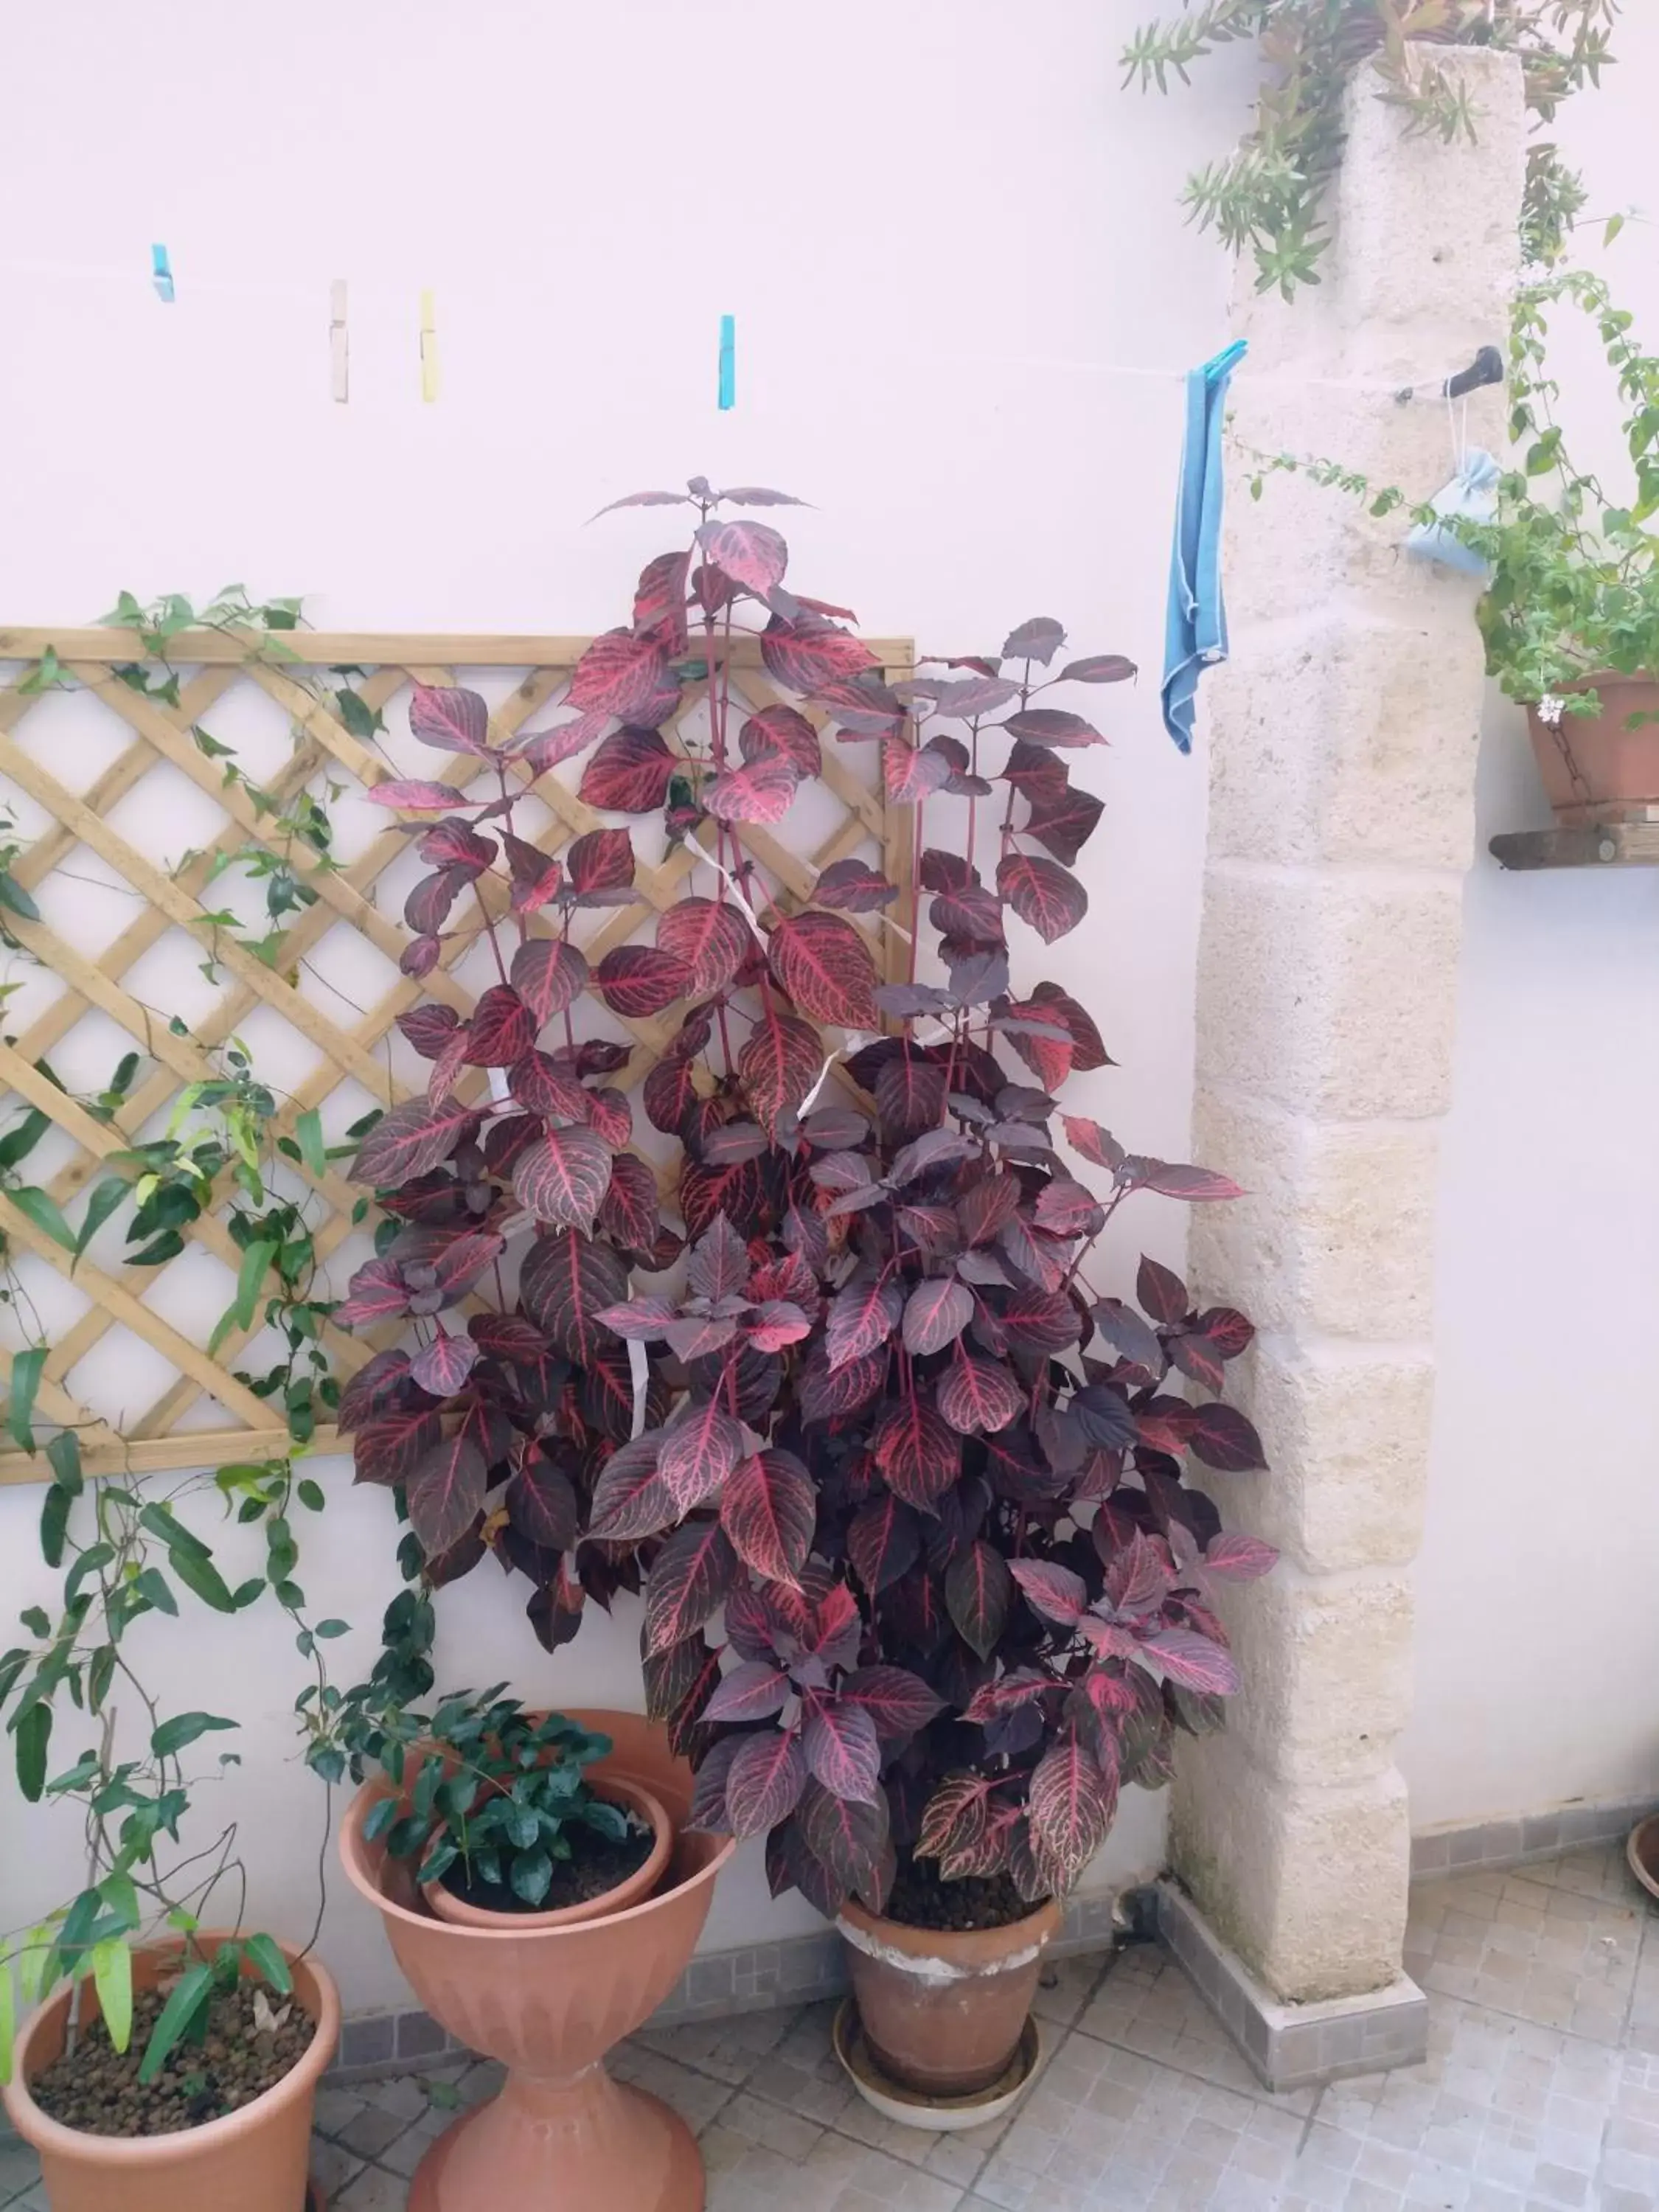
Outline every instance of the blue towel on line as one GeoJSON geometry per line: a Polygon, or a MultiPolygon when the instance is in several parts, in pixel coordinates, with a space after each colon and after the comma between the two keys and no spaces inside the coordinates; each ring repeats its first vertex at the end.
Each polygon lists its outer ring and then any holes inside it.
{"type": "Polygon", "coordinates": [[[1222,442],[1227,387],[1233,370],[1248,349],[1241,340],[1225,349],[1186,379],[1187,411],[1170,579],[1162,697],[1165,728],[1181,751],[1190,753],[1199,678],[1205,665],[1227,658],[1228,641],[1220,568],[1220,545],[1224,495],[1222,442]]]}

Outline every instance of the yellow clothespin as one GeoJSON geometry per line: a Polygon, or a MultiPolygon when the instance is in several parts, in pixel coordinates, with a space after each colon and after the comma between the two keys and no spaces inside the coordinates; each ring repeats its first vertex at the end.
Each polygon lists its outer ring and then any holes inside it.
{"type": "Polygon", "coordinates": [[[440,394],[440,369],[435,320],[435,295],[432,289],[424,289],[421,295],[420,351],[422,399],[428,403],[436,401],[440,394]]]}
{"type": "Polygon", "coordinates": [[[347,318],[347,285],[345,280],[335,280],[331,286],[331,395],[335,403],[344,404],[349,400],[349,343],[347,318]]]}

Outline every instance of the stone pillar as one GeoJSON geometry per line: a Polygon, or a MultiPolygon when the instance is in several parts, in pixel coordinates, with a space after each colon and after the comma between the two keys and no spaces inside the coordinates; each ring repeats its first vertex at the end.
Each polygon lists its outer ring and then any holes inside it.
{"type": "MultiPolygon", "coordinates": [[[[1226,569],[1233,662],[1205,680],[1212,781],[1199,981],[1194,1156],[1246,1186],[1243,1202],[1194,1211],[1191,1269],[1204,1294],[1241,1305],[1259,1324],[1243,1393],[1266,1441],[1270,1474],[1215,1480],[1225,1515],[1281,1547],[1281,1567],[1225,1604],[1245,1684],[1223,1735],[1182,1745],[1171,1814],[1173,1867],[1203,1921],[1272,1997],[1297,2005],[1357,1999],[1398,1982],[1407,1899],[1408,1805],[1392,1755],[1411,1695],[1411,1564],[1419,1543],[1432,1389],[1432,1231],[1437,1127],[1449,1103],[1462,878],[1473,853],[1473,784],[1483,679],[1474,580],[1403,554],[1404,517],[1371,518],[1364,501],[1282,475],[1249,498],[1248,448],[1333,459],[1423,499],[1451,473],[1447,406],[1434,394],[1397,406],[1389,388],[1443,377],[1506,338],[1524,160],[1520,69],[1507,57],[1435,48],[1435,60],[1468,83],[1479,142],[1408,136],[1401,112],[1378,102],[1369,70],[1350,88],[1348,150],[1334,195],[1335,237],[1318,290],[1254,303],[1241,319],[1252,352],[1235,386],[1226,569]]],[[[1470,441],[1501,450],[1503,395],[1488,391],[1469,407],[1470,441]]]]}

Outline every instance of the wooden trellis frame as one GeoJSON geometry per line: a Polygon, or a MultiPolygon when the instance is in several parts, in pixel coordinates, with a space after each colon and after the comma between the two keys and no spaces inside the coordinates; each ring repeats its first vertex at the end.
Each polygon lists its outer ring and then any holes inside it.
{"type": "MultiPolygon", "coordinates": [[[[136,632],[102,629],[0,629],[0,662],[21,665],[0,697],[0,776],[51,816],[51,825],[12,865],[14,880],[35,892],[79,845],[94,853],[144,900],[137,919],[94,958],[78,951],[44,922],[6,916],[15,938],[64,985],[60,996],[10,1045],[0,1041],[0,1107],[38,1106],[78,1148],[46,1188],[61,1208],[188,1085],[215,1072],[205,1055],[261,1006],[282,1017],[323,1055],[275,1123],[282,1135],[349,1077],[387,1105],[409,1094],[376,1054],[398,1012],[428,994],[470,1013],[472,994],[449,969],[463,939],[427,978],[399,981],[353,1027],[343,1026],[211,921],[201,901],[217,861],[270,841],[269,820],[193,742],[191,730],[238,684],[252,683],[292,719],[294,755],[264,787],[286,800],[321,769],[368,787],[397,773],[300,679],[306,668],[365,670],[353,688],[371,708],[386,708],[412,683],[465,684],[471,672],[519,672],[520,681],[491,720],[504,738],[556,701],[588,637],[285,633],[279,639],[217,629],[184,633],[169,641],[168,663],[183,676],[176,707],[125,684],[114,672],[148,659],[136,632]],[[21,688],[47,654],[124,723],[131,740],[82,793],[70,792],[15,734],[40,696],[21,688]],[[184,774],[222,811],[222,830],[175,875],[155,866],[105,817],[161,762],[184,774]],[[41,1075],[35,1066],[94,1008],[114,1021],[149,1062],[121,1111],[103,1123],[41,1075]],[[173,1035],[123,985],[132,964],[174,927],[201,938],[230,980],[216,1007],[191,1037],[173,1035]]],[[[87,1473],[146,1472],[264,1458],[286,1450],[289,1431],[229,1371],[252,1332],[232,1332],[214,1358],[143,1303],[156,1270],[101,1268],[83,1257],[72,1279],[91,1304],[52,1348],[38,1389],[36,1410],[46,1422],[76,1424],[87,1473]],[[120,1431],[77,1402],[64,1379],[118,1322],[171,1364],[177,1379],[120,1431]],[[180,1430],[179,1422],[204,1395],[224,1408],[231,1425],[180,1430]]],[[[782,832],[744,824],[744,848],[772,876],[783,907],[810,896],[817,872],[872,839],[901,893],[893,918],[914,927],[913,820],[854,775],[827,743],[822,782],[843,807],[843,821],[808,857],[791,853],[782,832]]],[[[408,932],[371,902],[375,881],[408,848],[405,835],[388,827],[350,864],[329,867],[296,842],[283,855],[319,894],[283,935],[285,967],[343,922],[396,964],[408,932]]],[[[594,962],[677,899],[699,854],[687,845],[637,872],[637,902],[600,913],[583,949],[594,962]]],[[[550,852],[607,820],[575,795],[581,760],[533,781],[551,819],[540,841],[550,852]]],[[[296,1167],[331,1209],[314,1237],[324,1261],[348,1235],[357,1191],[334,1169],[319,1177],[296,1167]]],[[[0,1224],[13,1243],[67,1277],[70,1257],[0,1192],[0,1224]]],[[[636,1042],[618,1084],[636,1087],[673,1031],[673,1019],[625,1022],[636,1042]]],[[[751,639],[731,645],[735,688],[754,708],[778,701],[751,639]]],[[[900,975],[908,957],[905,937],[860,915],[884,973],[900,975]]],[[[234,1270],[240,1258],[220,1218],[205,1212],[187,1234],[234,1270]]],[[[891,681],[914,672],[914,647],[908,640],[868,641],[891,681]]],[[[435,757],[418,772],[465,787],[477,770],[465,756],[435,757]]],[[[46,1480],[40,1459],[0,1452],[0,1485],[46,1480]]],[[[354,1372],[374,1345],[329,1331],[337,1373],[354,1372]]],[[[706,683],[690,683],[665,735],[672,746],[706,694],[706,683]]],[[[313,1450],[338,1448],[335,1431],[319,1427],[313,1450]]]]}

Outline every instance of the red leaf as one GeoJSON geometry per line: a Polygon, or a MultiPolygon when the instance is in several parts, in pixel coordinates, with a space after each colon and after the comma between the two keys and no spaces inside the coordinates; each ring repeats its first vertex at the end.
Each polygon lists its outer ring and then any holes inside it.
{"type": "Polygon", "coordinates": [[[759,1352],[777,1352],[790,1344],[802,1341],[811,1334],[811,1320],[802,1309],[787,1301],[766,1301],[757,1305],[745,1326],[748,1341],[759,1352]]]}
{"type": "Polygon", "coordinates": [[[388,1258],[380,1257],[364,1263],[351,1278],[347,1297],[335,1309],[334,1318],[343,1328],[353,1329],[368,1326],[378,1321],[409,1313],[410,1296],[399,1268],[388,1258]]]}
{"type": "Polygon", "coordinates": [[[761,639],[763,665],[774,681],[799,694],[810,695],[836,678],[855,675],[878,665],[875,654],[860,639],[827,621],[806,614],[792,622],[774,616],[761,639]]]}
{"type": "Polygon", "coordinates": [[[1267,1464],[1259,1435],[1252,1424],[1235,1408],[1217,1401],[1197,1407],[1190,1432],[1190,1449],[1208,1466],[1224,1472],[1243,1472],[1264,1468],[1267,1464]]]}
{"type": "Polygon", "coordinates": [[[735,905],[701,896],[678,901],[659,917],[656,930],[657,947],[684,963],[690,973],[689,993],[700,997],[713,995],[733,981],[749,955],[754,939],[735,905]]]}
{"type": "Polygon", "coordinates": [[[1021,1288],[1007,1299],[1000,1316],[1006,1334],[1017,1347],[1040,1355],[1059,1352],[1080,1340],[1083,1324],[1071,1299],[1063,1292],[1021,1288]]]}
{"type": "Polygon", "coordinates": [[[830,1305],[826,1333],[828,1360],[831,1372],[884,1346],[899,1320],[903,1303],[902,1285],[893,1278],[861,1271],[852,1278],[836,1296],[830,1305]]]}
{"type": "Polygon", "coordinates": [[[1068,775],[1064,763],[1049,750],[1016,740],[1001,775],[1001,779],[1023,793],[1032,804],[1060,804],[1068,787],[1068,775]]]}
{"type": "Polygon", "coordinates": [[[1143,1310],[1156,1322],[1170,1325],[1183,1321],[1190,1308],[1190,1299],[1184,1282],[1170,1270],[1143,1255],[1138,1272],[1136,1297],[1143,1310]]]}
{"type": "Polygon", "coordinates": [[[1103,744],[1108,741],[1093,726],[1077,714],[1056,708],[1028,708],[1011,717],[1003,726],[1011,735],[1029,744],[1052,748],[1073,749],[1103,744]]]}
{"type": "Polygon", "coordinates": [[[538,1025],[517,990],[507,985],[491,985],[480,996],[468,1029],[465,1063],[477,1067],[509,1068],[534,1047],[538,1025]]]}
{"type": "Polygon", "coordinates": [[[761,523],[735,520],[705,523],[696,534],[708,558],[738,585],[763,598],[781,581],[787,565],[787,547],[781,533],[761,523]]]}
{"type": "Polygon", "coordinates": [[[943,1701],[924,1680],[906,1668],[884,1664],[863,1668],[847,1676],[841,1685],[841,1704],[860,1706],[870,1714],[882,1745],[901,1745],[921,1729],[943,1710],[943,1701]]]}
{"type": "Polygon", "coordinates": [[[877,976],[873,958],[865,939],[853,926],[834,914],[809,910],[781,921],[771,939],[770,957],[775,975],[799,1010],[817,1020],[869,1030],[879,1029],[880,1018],[873,996],[877,976]]]}
{"type": "Polygon", "coordinates": [[[1125,1156],[1121,1147],[1098,1123],[1086,1117],[1061,1115],[1061,1121],[1067,1143],[1091,1164],[1115,1173],[1125,1156]]]}
{"type": "Polygon", "coordinates": [[[1010,703],[1019,696],[1019,685],[1004,678],[981,675],[953,681],[935,681],[931,692],[935,712],[952,719],[973,719],[1010,703]]]}
{"type": "Polygon", "coordinates": [[[537,777],[593,744],[612,718],[607,711],[600,711],[580,714],[574,720],[521,738],[516,750],[529,764],[537,777]]]}
{"type": "Polygon", "coordinates": [[[993,1783],[988,1778],[967,1775],[948,1777],[934,1791],[923,1813],[915,1849],[919,1856],[936,1857],[969,1849],[984,1832],[993,1783]]]}
{"type": "Polygon", "coordinates": [[[625,1095],[611,1086],[587,1092],[591,1125],[614,1151],[620,1151],[632,1142],[633,1131],[632,1108],[625,1095]]]}
{"type": "Polygon", "coordinates": [[[666,552],[652,560],[641,573],[634,603],[634,629],[637,635],[651,635],[672,657],[684,653],[687,637],[687,587],[691,556],[689,550],[666,552]]]}
{"type": "Polygon", "coordinates": [[[482,836],[458,817],[438,822],[418,840],[420,857],[436,866],[462,866],[472,873],[490,866],[500,849],[493,839],[482,836]]]}
{"type": "Polygon", "coordinates": [[[603,829],[586,833],[570,846],[567,856],[568,880],[574,890],[585,897],[631,888],[635,879],[635,858],[629,832],[622,829],[603,829]]]}
{"type": "Polygon", "coordinates": [[[403,1387],[410,1364],[408,1352],[394,1347],[375,1354],[344,1384],[337,1413],[337,1426],[349,1432],[406,1395],[403,1387]]]}
{"type": "Polygon", "coordinates": [[[647,1074],[641,1090],[647,1118],[654,1127],[667,1134],[678,1134],[688,1110],[696,1101],[696,1062],[685,1055],[659,1060],[647,1074]]]}
{"type": "Polygon", "coordinates": [[[1026,1401],[1012,1371],[1000,1363],[959,1352],[939,1382],[936,1401],[942,1417],[959,1433],[995,1432],[1006,1427],[1021,1411],[1026,1401]]]}
{"type": "Polygon", "coordinates": [[[1054,862],[1042,857],[1016,852],[1006,854],[997,868],[997,889],[1013,910],[1050,944],[1080,924],[1089,907],[1086,891],[1075,877],[1054,862]]]}
{"type": "Polygon", "coordinates": [[[873,1596],[896,1582],[915,1561],[921,1548],[921,1528],[911,1509],[890,1493],[884,1493],[860,1509],[848,1528],[848,1547],[852,1563],[868,1590],[873,1596]]]}
{"type": "Polygon", "coordinates": [[[422,937],[441,932],[459,895],[473,879],[476,872],[467,867],[449,867],[424,877],[412,887],[404,903],[404,918],[408,927],[422,937]]]}
{"type": "Polygon", "coordinates": [[[1037,840],[1058,860],[1072,866],[1094,831],[1104,811],[1103,801],[1086,792],[1068,786],[1063,792],[1031,795],[1031,805],[1021,834],[1037,840]]]}
{"type": "Polygon", "coordinates": [[[720,1498],[720,1520],[738,1554],[752,1571],[772,1582],[795,1583],[810,1553],[817,1517],[817,1491],[802,1464],[791,1453],[768,1449],[743,1461],[725,1486],[720,1498]]]}
{"type": "Polygon", "coordinates": [[[1232,1309],[1221,1307],[1206,1310],[1197,1317],[1196,1332],[1202,1334],[1224,1362],[1240,1356],[1249,1346],[1255,1334],[1253,1324],[1241,1313],[1232,1309]]]}
{"type": "Polygon", "coordinates": [[[355,1481],[389,1486],[406,1482],[426,1453],[439,1443],[441,1432],[436,1413],[430,1408],[403,1407],[387,1411],[360,1427],[354,1440],[355,1481]]]}
{"type": "Polygon", "coordinates": [[[691,1511],[714,1497],[744,1455],[744,1437],[738,1422],[715,1400],[692,1400],[678,1419],[661,1435],[657,1468],[682,1513],[691,1511]]]}
{"type": "Polygon", "coordinates": [[[706,811],[723,821],[769,823],[778,822],[792,804],[800,780],[794,764],[776,755],[767,755],[742,767],[719,775],[704,786],[700,797],[706,811]]]}
{"type": "Polygon", "coordinates": [[[622,1443],[605,1464],[594,1486],[586,1534],[594,1538],[612,1541],[635,1540],[661,1532],[675,1520],[677,1510],[665,1483],[656,1474],[656,1456],[660,1437],[653,1434],[622,1443]]]}
{"type": "Polygon", "coordinates": [[[482,1450],[464,1430],[428,1449],[409,1477],[407,1493],[410,1525],[428,1555],[446,1551],[468,1531],[484,1502],[487,1471],[482,1450]]]}
{"type": "Polygon", "coordinates": [[[604,739],[585,769],[579,788],[579,797],[593,807],[639,814],[652,811],[664,802],[677,761],[658,731],[623,727],[604,739]]]}
{"type": "Polygon", "coordinates": [[[1115,683],[1133,678],[1137,673],[1136,665],[1121,655],[1104,654],[1086,657],[1066,665],[1054,680],[1059,682],[1115,683]]]}
{"type": "Polygon", "coordinates": [[[825,1790],[843,1800],[870,1802],[876,1796],[880,1761],[879,1743],[872,1715],[860,1704],[808,1699],[801,1741],[808,1770],[825,1790]]]}
{"type": "Polygon", "coordinates": [[[931,1514],[938,1500],[955,1482],[960,1471],[961,1449],[958,1435],[945,1423],[933,1406],[912,1393],[884,1410],[872,1436],[872,1450],[890,1489],[906,1502],[931,1514]]]}
{"type": "Polygon", "coordinates": [[[488,742],[489,707],[483,696],[473,690],[455,687],[415,684],[409,712],[411,732],[423,743],[441,750],[488,757],[490,750],[488,742]]]}
{"type": "Polygon", "coordinates": [[[947,755],[932,746],[916,746],[902,737],[889,736],[881,740],[881,756],[884,791],[890,800],[898,804],[913,804],[943,788],[957,771],[947,755]]]}
{"type": "Polygon", "coordinates": [[[598,1224],[617,1243],[634,1253],[650,1254],[661,1225],[658,1191],[654,1177],[647,1164],[633,1152],[619,1152],[612,1162],[611,1179],[598,1215],[598,1224]]]}
{"type": "Polygon", "coordinates": [[[550,1551],[563,1552],[574,1547],[579,1527],[576,1494],[568,1475],[551,1463],[539,1449],[532,1454],[508,1483],[502,1498],[514,1527],[532,1541],[550,1551]]]}
{"type": "Polygon", "coordinates": [[[958,1337],[973,1316],[974,1300],[969,1289],[952,1277],[924,1279],[913,1290],[904,1307],[902,1334],[906,1349],[915,1357],[939,1352],[958,1337]]]}
{"type": "Polygon", "coordinates": [[[646,1589],[644,1649],[647,1654],[658,1651],[702,1628],[720,1603],[730,1588],[737,1560],[729,1541],[716,1522],[694,1521],[671,1534],[653,1562],[646,1589]]]}
{"type": "Polygon", "coordinates": [[[628,722],[652,702],[667,677],[668,655],[655,638],[638,637],[621,629],[597,637],[580,658],[573,673],[568,694],[568,704],[585,712],[597,711],[612,714],[628,722]]]}
{"type": "Polygon", "coordinates": [[[811,894],[817,904],[841,911],[872,911],[884,907],[898,896],[898,888],[862,860],[848,859],[835,862],[817,876],[811,894]]]}
{"type": "Polygon", "coordinates": [[[1067,1627],[1075,1626],[1088,1607],[1088,1591],[1080,1576],[1054,1562],[1017,1560],[1010,1562],[1010,1571],[1032,1607],[1043,1617],[1067,1627]]]}
{"type": "Polygon", "coordinates": [[[480,1117],[476,1109],[452,1100],[437,1106],[425,1100],[412,1100],[390,1109],[364,1139],[350,1168],[350,1179],[382,1190],[415,1180],[441,1165],[464,1139],[475,1132],[480,1117]]]}
{"type": "Polygon", "coordinates": [[[1000,1553],[983,1540],[977,1540],[957,1553],[945,1573],[945,1592],[947,1611],[964,1640],[981,1659],[988,1658],[996,1646],[1006,1624],[1014,1587],[1009,1569],[1000,1553]]]}
{"type": "Polygon", "coordinates": [[[365,794],[371,802],[396,811],[447,814],[456,805],[459,795],[457,788],[446,783],[415,779],[386,779],[370,787],[365,794]]]}
{"type": "Polygon", "coordinates": [[[594,1243],[574,1230],[538,1237],[526,1258],[520,1279],[520,1298],[528,1315],[564,1354],[579,1365],[587,1365],[600,1345],[611,1340],[611,1333],[596,1320],[599,1311],[627,1295],[628,1273],[620,1257],[609,1246],[594,1243]]]}
{"type": "Polygon", "coordinates": [[[597,520],[605,514],[627,508],[686,504],[691,503],[684,492],[671,493],[660,490],[647,490],[623,496],[600,507],[590,520],[597,520]]]}
{"type": "Polygon", "coordinates": [[[1034,1673],[1015,1672],[983,1685],[975,1692],[962,1715],[966,1722],[988,1726],[1041,1698],[1052,1686],[1047,1678],[1034,1673]]]}
{"type": "Polygon", "coordinates": [[[1044,981],[1034,987],[1031,994],[1031,1005],[1041,1008],[1040,1018],[1065,1026],[1072,1038],[1074,1066],[1079,1073],[1112,1065],[1093,1020],[1078,1001],[1051,981],[1044,981]]]}
{"type": "Polygon", "coordinates": [[[1115,1778],[1109,1778],[1076,1735],[1070,1733],[1051,1747],[1031,1775],[1028,1800],[1032,1844],[1040,1865],[1062,1890],[1077,1879],[1103,1842],[1115,1808],[1115,1778]]]}
{"type": "Polygon", "coordinates": [[[411,1381],[436,1398],[448,1398],[461,1389],[477,1358],[479,1347],[471,1337],[458,1336],[441,1330],[414,1356],[410,1370],[411,1381]]]}
{"type": "Polygon", "coordinates": [[[563,884],[563,869],[561,861],[507,830],[501,833],[508,861],[511,882],[510,907],[516,915],[538,911],[556,895],[563,884]]]}
{"type": "Polygon", "coordinates": [[[586,1121],[590,1115],[591,1095],[547,1054],[538,1050],[527,1054],[509,1072],[508,1086],[511,1096],[534,1115],[570,1121],[586,1121]]]}
{"type": "Polygon", "coordinates": [[[1052,617],[1033,617],[1016,627],[1004,641],[1000,658],[1032,659],[1047,665],[1066,637],[1063,627],[1052,617]]]}
{"type": "Polygon", "coordinates": [[[1190,1202],[1201,1202],[1235,1199],[1245,1194],[1241,1187],[1224,1176],[1192,1165],[1147,1162],[1147,1170],[1137,1176],[1133,1186],[1190,1202]]]}
{"type": "Polygon", "coordinates": [[[806,1024],[768,1006],[740,1050],[738,1069],[756,1116],[775,1134],[781,1124],[796,1111],[817,1079],[824,1051],[817,1032],[806,1024]]]}
{"type": "Polygon", "coordinates": [[[800,1382],[802,1416],[809,1423],[843,1419],[868,1405],[881,1392],[887,1377],[888,1359],[885,1347],[849,1361],[838,1369],[831,1370],[822,1349],[815,1352],[803,1371],[800,1382]]]}
{"type": "Polygon", "coordinates": [[[765,708],[744,721],[738,732],[738,745],[744,759],[753,762],[775,755],[790,763],[802,777],[816,777],[822,773],[822,750],[817,732],[805,716],[787,705],[777,704],[765,708]]]}
{"type": "Polygon", "coordinates": [[[1200,1562],[1206,1574],[1224,1579],[1241,1581],[1256,1579],[1270,1571],[1280,1556],[1275,1547],[1245,1534],[1222,1534],[1212,1539],[1200,1562]]]}
{"type": "Polygon", "coordinates": [[[746,1723],[773,1717],[782,1710],[790,1692],[787,1678],[767,1661],[745,1661],[723,1677],[701,1717],[708,1723],[746,1723]]]}
{"type": "Polygon", "coordinates": [[[549,1128],[521,1154],[513,1173],[514,1196],[536,1220],[551,1222],[555,1229],[579,1229],[586,1236],[611,1182],[611,1147],[594,1129],[549,1128]]]}
{"type": "Polygon", "coordinates": [[[593,983],[611,1011],[627,1018],[641,1019],[659,1012],[686,994],[690,987],[690,974],[684,963],[672,953],[645,945],[624,945],[607,952],[592,972],[593,983]]]}
{"type": "Polygon", "coordinates": [[[671,1297],[658,1293],[629,1298],[603,1309],[599,1317],[611,1331],[625,1340],[646,1342],[665,1338],[670,1326],[678,1317],[678,1307],[671,1297]]]}
{"type": "Polygon", "coordinates": [[[805,1765],[798,1740],[778,1730],[764,1729],[745,1739],[733,1759],[727,1777],[726,1809],[732,1833],[741,1838],[762,1834],[789,1816],[800,1800],[806,1777],[805,1765]]]}
{"type": "Polygon", "coordinates": [[[1202,1693],[1225,1695],[1236,1692],[1241,1686],[1237,1668],[1230,1653],[1207,1638],[1190,1629],[1171,1627],[1144,1641],[1142,1648],[1159,1662],[1167,1677],[1182,1686],[1202,1693]]]}
{"type": "Polygon", "coordinates": [[[405,1010],[395,1018],[400,1032],[421,1056],[429,1060],[436,1060],[454,1037],[459,1026],[459,1016],[454,1007],[429,1001],[405,1010]]]}

